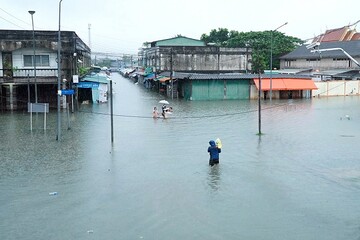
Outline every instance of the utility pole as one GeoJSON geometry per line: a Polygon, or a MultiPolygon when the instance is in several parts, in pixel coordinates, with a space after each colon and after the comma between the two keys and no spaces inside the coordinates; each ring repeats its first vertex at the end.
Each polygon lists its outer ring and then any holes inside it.
{"type": "Polygon", "coordinates": [[[111,105],[110,103],[111,120],[111,143],[115,142],[114,141],[113,125],[113,92],[112,79],[110,79],[110,101],[111,105]]]}
{"type": "Polygon", "coordinates": [[[61,127],[60,108],[61,86],[61,26],[61,4],[62,0],[60,0],[59,3],[59,20],[58,39],[58,81],[57,104],[57,135],[56,140],[59,141],[60,141],[61,133],[61,127]]]}
{"type": "Polygon", "coordinates": [[[35,103],[38,103],[37,90],[37,84],[36,67],[36,61],[35,44],[35,40],[34,23],[33,16],[35,12],[30,10],[31,11],[27,11],[31,14],[32,24],[33,40],[33,59],[34,75],[35,92],[35,103]]]}
{"type": "Polygon", "coordinates": [[[261,132],[261,90],[262,92],[261,83],[261,76],[260,69],[258,74],[259,76],[259,83],[258,100],[258,135],[259,135],[263,134],[261,132]]]}
{"type": "Polygon", "coordinates": [[[171,50],[170,63],[170,73],[171,89],[171,94],[173,100],[173,85],[174,87],[173,80],[173,49],[171,46],[171,50]]]}
{"type": "Polygon", "coordinates": [[[90,32],[91,28],[91,24],[89,22],[88,27],[88,35],[89,47],[91,51],[91,36],[90,32]]]}

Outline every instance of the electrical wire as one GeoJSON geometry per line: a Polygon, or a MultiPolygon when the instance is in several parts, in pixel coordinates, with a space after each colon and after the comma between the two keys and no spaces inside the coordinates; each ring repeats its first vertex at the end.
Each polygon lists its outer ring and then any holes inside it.
{"type": "MultiPolygon", "coordinates": [[[[239,115],[251,113],[258,112],[258,109],[253,109],[255,110],[251,110],[239,112],[229,113],[213,115],[192,116],[176,117],[171,117],[171,119],[191,119],[210,118],[215,118],[222,117],[239,115]]],[[[116,117],[131,118],[138,118],[145,119],[154,118],[151,116],[131,115],[115,114],[114,114],[112,115],[116,117]]],[[[90,114],[100,115],[104,115],[108,116],[112,114],[108,113],[100,112],[86,111],[82,111],[80,110],[79,112],[90,114]]],[[[288,103],[284,104],[279,104],[269,107],[263,108],[260,110],[267,110],[275,108],[282,107],[289,105],[288,103]]]]}
{"type": "Polygon", "coordinates": [[[27,24],[25,25],[31,26],[31,24],[20,19],[6,11],[2,8],[0,6],[0,10],[4,12],[10,16],[21,22],[27,24]]]}
{"type": "Polygon", "coordinates": [[[1,16],[0,17],[0,18],[13,25],[21,29],[25,30],[26,29],[8,20],[1,16]]]}

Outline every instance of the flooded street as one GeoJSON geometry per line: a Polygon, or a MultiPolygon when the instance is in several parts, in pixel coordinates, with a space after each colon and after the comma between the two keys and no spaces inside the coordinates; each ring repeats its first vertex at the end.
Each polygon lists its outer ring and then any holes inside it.
{"type": "Polygon", "coordinates": [[[30,118],[27,113],[5,112],[0,113],[0,216],[0,239],[222,239],[258,239],[275,240],[282,239],[347,240],[360,238],[360,159],[359,155],[360,119],[360,97],[341,97],[294,100],[277,100],[262,102],[262,136],[258,137],[258,100],[210,101],[190,101],[167,99],[175,110],[169,119],[152,119],[151,114],[154,106],[161,107],[158,103],[164,97],[114,73],[114,144],[111,144],[109,104],[80,105],[80,111],[71,115],[71,129],[67,130],[67,121],[65,111],[62,116],[61,142],[56,141],[56,109],[52,109],[47,120],[47,130],[43,131],[43,115],[34,116],[34,130],[30,133],[30,118]],[[208,164],[208,142],[219,137],[222,141],[223,148],[220,154],[220,165],[210,168],[208,164]],[[57,196],[48,194],[57,191],[57,196]]]}

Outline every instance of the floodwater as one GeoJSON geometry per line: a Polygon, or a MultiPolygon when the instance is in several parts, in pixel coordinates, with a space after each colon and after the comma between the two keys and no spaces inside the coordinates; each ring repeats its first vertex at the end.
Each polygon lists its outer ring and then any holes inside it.
{"type": "Polygon", "coordinates": [[[275,100],[262,102],[262,135],[258,137],[258,104],[256,100],[246,101],[189,101],[168,99],[175,110],[169,119],[151,119],[152,108],[164,97],[113,73],[114,87],[114,143],[111,145],[110,109],[108,104],[81,105],[81,111],[71,114],[69,130],[65,112],[62,116],[61,142],[56,141],[56,108],[47,117],[47,131],[43,130],[43,115],[34,116],[34,131],[29,130],[30,119],[28,113],[0,113],[0,239],[178,239],[255,239],[276,240],[280,239],[319,240],[360,239],[360,158],[359,154],[360,120],[360,97],[341,97],[294,100],[275,100]],[[220,137],[223,146],[219,166],[208,167],[208,141],[220,137]]]}

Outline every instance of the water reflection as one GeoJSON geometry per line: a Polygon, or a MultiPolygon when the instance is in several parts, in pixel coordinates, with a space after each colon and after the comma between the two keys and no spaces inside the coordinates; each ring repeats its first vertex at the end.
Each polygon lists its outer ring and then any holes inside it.
{"type": "Polygon", "coordinates": [[[221,179],[221,168],[220,164],[218,164],[211,167],[212,166],[209,166],[208,177],[208,184],[212,190],[213,191],[215,192],[219,190],[220,189],[221,179]]]}

